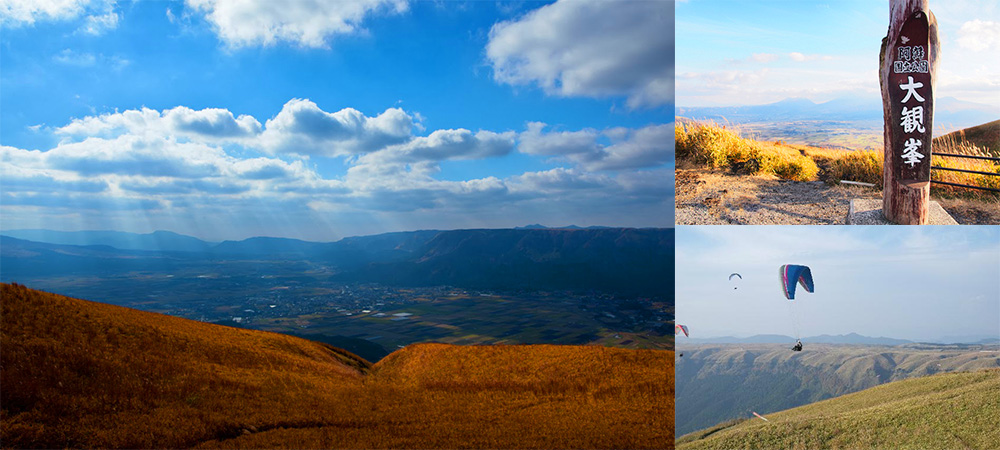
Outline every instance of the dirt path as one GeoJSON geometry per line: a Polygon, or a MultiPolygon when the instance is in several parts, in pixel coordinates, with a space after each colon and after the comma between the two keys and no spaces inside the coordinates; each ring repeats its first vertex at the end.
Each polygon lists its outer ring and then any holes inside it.
{"type": "MultiPolygon", "coordinates": [[[[845,224],[850,200],[857,198],[881,199],[881,192],[870,188],[847,186],[830,186],[821,181],[807,182],[788,181],[771,176],[728,175],[724,173],[705,169],[677,169],[676,174],[676,225],[731,224],[763,225],[768,224],[845,224]]],[[[1000,224],[1000,204],[989,205],[978,202],[946,200],[938,200],[960,224],[1000,224]]]]}

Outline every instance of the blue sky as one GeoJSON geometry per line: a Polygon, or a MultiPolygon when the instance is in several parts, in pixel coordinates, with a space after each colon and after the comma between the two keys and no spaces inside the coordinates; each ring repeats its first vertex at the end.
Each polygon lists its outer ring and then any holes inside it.
{"type": "Polygon", "coordinates": [[[747,336],[758,334],[794,335],[796,322],[802,337],[855,332],[864,335],[928,341],[948,336],[982,335],[1000,337],[1000,226],[942,226],[908,227],[863,226],[841,227],[819,226],[683,226],[676,229],[676,321],[689,326],[692,337],[747,336]],[[799,289],[791,309],[780,288],[778,270],[782,264],[799,264],[811,267],[816,292],[809,294],[799,289]],[[744,278],[730,282],[727,277],[736,271],[744,278]]]}
{"type": "MultiPolygon", "coordinates": [[[[807,98],[819,103],[843,97],[879,100],[878,63],[880,45],[888,26],[888,2],[867,0],[809,1],[789,1],[689,0],[676,3],[676,44],[677,104],[681,106],[729,106],[773,103],[786,98],[807,98]]],[[[941,51],[935,96],[1000,107],[1000,58],[996,57],[1000,42],[1000,3],[996,0],[931,1],[931,10],[938,20],[941,51]]]]}
{"type": "Polygon", "coordinates": [[[235,239],[263,235],[321,240],[399,230],[548,225],[671,226],[673,222],[673,3],[665,1],[599,2],[410,2],[402,0],[367,0],[355,2],[190,0],[184,2],[85,0],[45,1],[11,0],[0,6],[0,189],[2,229],[39,228],[70,230],[103,229],[142,232],[164,229],[211,239],[235,239]]]}

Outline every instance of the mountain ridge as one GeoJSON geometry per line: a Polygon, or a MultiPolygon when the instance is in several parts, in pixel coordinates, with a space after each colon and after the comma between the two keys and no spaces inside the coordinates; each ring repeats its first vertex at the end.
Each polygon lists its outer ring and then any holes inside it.
{"type": "Polygon", "coordinates": [[[328,244],[281,238],[253,238],[242,241],[226,241],[208,250],[195,252],[175,251],[123,250],[114,248],[41,243],[3,236],[0,257],[5,268],[4,281],[79,273],[126,273],[142,270],[170,271],[186,263],[213,264],[228,261],[270,260],[285,264],[293,262],[334,272],[338,281],[358,281],[411,286],[451,285],[469,288],[547,290],[558,289],[615,291],[648,296],[662,296],[672,289],[673,265],[673,228],[623,228],[572,229],[493,229],[402,232],[344,239],[328,244]]]}
{"type": "Polygon", "coordinates": [[[676,362],[676,420],[678,433],[683,434],[734,418],[745,417],[751,410],[763,414],[803,405],[865,389],[891,381],[938,373],[1000,367],[1000,349],[997,345],[971,346],[956,346],[909,344],[892,346],[807,343],[801,352],[793,352],[787,344],[744,344],[707,344],[678,346],[677,351],[684,354],[676,362]]]}

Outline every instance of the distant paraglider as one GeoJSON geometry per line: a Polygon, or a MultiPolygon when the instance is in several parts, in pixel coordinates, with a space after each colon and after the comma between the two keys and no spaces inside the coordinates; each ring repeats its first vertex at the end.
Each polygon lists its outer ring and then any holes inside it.
{"type": "Polygon", "coordinates": [[[754,416],[755,416],[767,422],[769,422],[770,421],[761,415],[755,412],[752,412],[754,416]]]}
{"type": "Polygon", "coordinates": [[[802,344],[800,338],[798,319],[795,313],[794,301],[795,297],[796,287],[800,286],[810,293],[814,293],[814,284],[810,268],[802,265],[782,265],[779,270],[779,277],[784,295],[789,301],[789,307],[793,320],[793,326],[795,331],[796,343],[792,348],[793,351],[802,351],[802,344]]]}
{"type": "MultiPolygon", "coordinates": [[[[689,337],[689,331],[687,325],[675,324],[675,336],[679,334],[683,334],[687,337],[689,337]]],[[[679,357],[683,357],[683,353],[679,353],[679,357]]]]}
{"type": "MultiPolygon", "coordinates": [[[[738,278],[741,280],[742,280],[742,276],[738,273],[732,273],[729,277],[729,281],[732,281],[734,277],[738,278]]],[[[738,289],[738,286],[734,286],[733,288],[734,290],[738,289]]]]}

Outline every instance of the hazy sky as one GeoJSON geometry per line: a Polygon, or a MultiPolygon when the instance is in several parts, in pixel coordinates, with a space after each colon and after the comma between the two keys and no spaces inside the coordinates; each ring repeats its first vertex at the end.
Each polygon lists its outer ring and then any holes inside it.
{"type": "Polygon", "coordinates": [[[684,226],[676,228],[676,322],[690,326],[691,337],[748,336],[758,334],[793,335],[796,322],[802,336],[856,333],[869,336],[932,340],[946,336],[986,335],[1000,337],[1000,227],[992,226],[684,226]],[[799,288],[791,309],[780,288],[779,267],[785,263],[810,266],[816,288],[812,295],[799,288]],[[743,280],[728,281],[732,272],[741,273],[743,280]]]}
{"type": "MultiPolygon", "coordinates": [[[[867,0],[794,1],[689,0],[677,3],[676,14],[677,46],[676,50],[677,104],[681,106],[723,106],[765,104],[788,98],[806,98],[818,102],[844,97],[879,98],[878,65],[880,46],[888,26],[888,2],[867,0]]],[[[931,0],[930,6],[938,21],[941,53],[935,96],[989,105],[1000,105],[1000,58],[996,57],[1000,44],[1000,0],[931,0]]]]}
{"type": "Polygon", "coordinates": [[[0,210],[3,228],[110,229],[139,232],[166,229],[209,239],[237,239],[261,234],[320,240],[397,230],[548,225],[672,226],[673,219],[673,2],[664,1],[596,2],[443,2],[392,0],[337,2],[250,0],[124,1],[102,0],[6,0],[0,4],[0,145],[0,210]]]}

